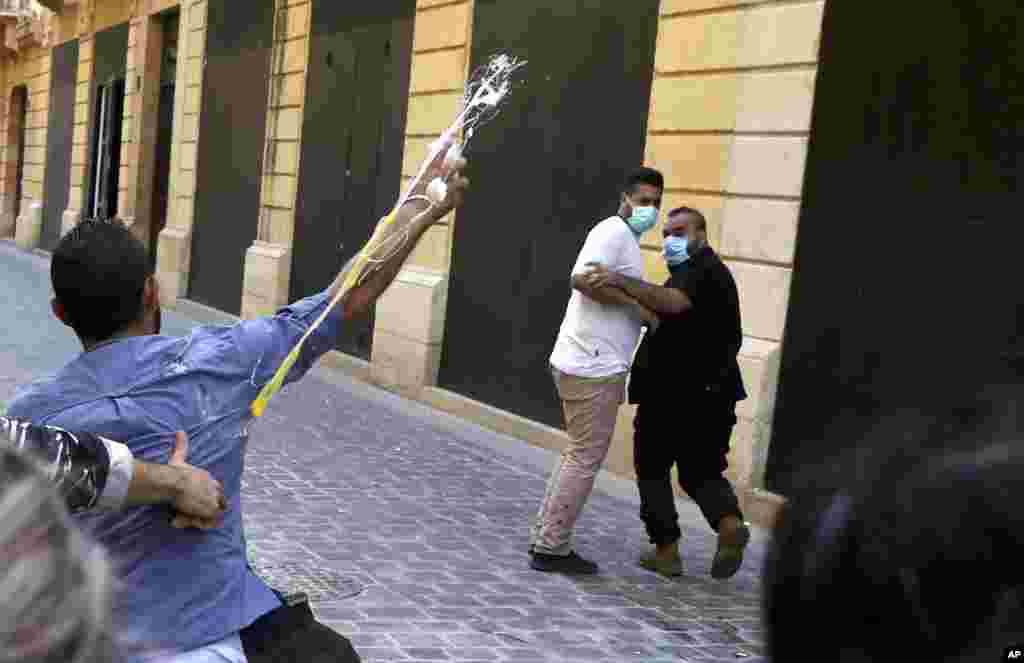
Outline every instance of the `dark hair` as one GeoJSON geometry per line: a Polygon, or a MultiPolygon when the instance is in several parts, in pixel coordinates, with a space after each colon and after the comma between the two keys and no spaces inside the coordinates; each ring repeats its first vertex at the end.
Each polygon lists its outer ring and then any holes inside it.
{"type": "Polygon", "coordinates": [[[793,498],[783,511],[765,573],[765,625],[769,657],[776,661],[798,660],[811,650],[817,657],[842,663],[901,659],[900,651],[912,651],[919,660],[994,661],[1008,644],[1024,642],[1024,534],[1024,450],[1009,444],[935,457],[922,449],[881,454],[876,450],[862,451],[824,469],[827,491],[819,483],[793,498]],[[846,481],[827,478],[846,474],[846,481]]]}
{"type": "Polygon", "coordinates": [[[646,184],[657,188],[662,191],[664,190],[664,179],[662,174],[657,170],[645,167],[641,167],[631,172],[626,181],[623,188],[623,193],[630,194],[634,193],[638,184],[646,184]]]}
{"type": "Polygon", "coordinates": [[[694,208],[684,206],[680,206],[671,210],[668,214],[668,218],[671,218],[681,214],[685,214],[690,215],[696,218],[698,222],[698,230],[706,231],[707,227],[707,221],[703,214],[698,210],[694,208]]]}
{"type": "Polygon", "coordinates": [[[51,278],[56,298],[64,308],[67,322],[81,338],[96,341],[106,340],[140,318],[142,314],[145,282],[154,272],[152,261],[145,246],[119,221],[84,220],[62,238],[53,254],[51,265],[51,278]]]}

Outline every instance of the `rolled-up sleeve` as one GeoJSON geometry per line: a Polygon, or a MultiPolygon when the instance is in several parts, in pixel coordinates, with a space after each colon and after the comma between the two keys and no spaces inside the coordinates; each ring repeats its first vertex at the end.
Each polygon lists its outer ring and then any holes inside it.
{"type": "Polygon", "coordinates": [[[126,445],[99,437],[106,450],[110,463],[104,488],[96,504],[96,508],[107,510],[118,510],[123,508],[134,473],[134,458],[131,451],[126,445]]]}

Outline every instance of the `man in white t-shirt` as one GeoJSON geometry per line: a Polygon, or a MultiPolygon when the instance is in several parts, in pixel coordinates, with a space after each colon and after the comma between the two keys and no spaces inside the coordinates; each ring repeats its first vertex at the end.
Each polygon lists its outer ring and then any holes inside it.
{"type": "Polygon", "coordinates": [[[626,379],[643,324],[654,331],[658,324],[658,316],[619,289],[590,287],[585,277],[592,262],[633,278],[643,278],[643,260],[639,243],[641,235],[656,226],[664,187],[662,173],[642,167],[631,174],[624,187],[618,214],[601,222],[591,230],[572,270],[571,280],[573,291],[550,361],[556,386],[561,400],[570,442],[551,474],[548,487],[530,537],[531,567],[540,571],[579,574],[596,574],[598,565],[579,556],[571,545],[574,525],[585,504],[611,444],[619,406],[624,402],[626,379]]]}

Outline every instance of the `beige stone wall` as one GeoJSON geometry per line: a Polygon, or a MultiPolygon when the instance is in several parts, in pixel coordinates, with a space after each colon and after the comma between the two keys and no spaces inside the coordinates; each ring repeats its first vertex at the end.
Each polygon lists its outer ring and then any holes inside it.
{"type": "MultiPolygon", "coordinates": [[[[402,185],[404,190],[426,156],[428,147],[451,123],[461,107],[468,72],[474,0],[451,1],[441,0],[418,0],[414,38],[402,185]]],[[[408,265],[448,273],[453,217],[449,217],[426,234],[411,257],[408,265]]]]}
{"type": "Polygon", "coordinates": [[[308,0],[277,0],[270,88],[268,102],[267,131],[261,190],[261,208],[256,241],[247,252],[243,290],[242,317],[252,317],[268,314],[287,303],[290,285],[291,255],[294,234],[296,201],[307,69],[309,50],[312,3],[308,0]]]}
{"type": "MultiPolygon", "coordinates": [[[[80,44],[71,168],[69,203],[62,222],[62,231],[67,232],[78,220],[84,207],[88,177],[90,104],[93,81],[93,56],[95,33],[129,21],[129,36],[126,60],[126,88],[122,130],[121,165],[118,196],[119,215],[143,241],[148,241],[150,229],[152,189],[152,177],[163,29],[153,15],[181,4],[178,0],[84,0],[57,19],[62,40],[78,37],[80,44]],[[75,33],[70,35],[73,16],[75,33]]],[[[182,9],[181,54],[179,61],[179,77],[189,63],[201,71],[202,48],[205,44],[205,3],[197,0],[184,0],[182,9]],[[197,55],[188,53],[185,46],[190,43],[194,50],[196,41],[201,45],[197,55]],[[189,25],[191,16],[197,25],[189,25]]],[[[181,140],[184,123],[176,115],[174,144],[181,140]]],[[[177,113],[186,85],[180,84],[176,101],[177,113]]],[[[180,175],[177,168],[172,168],[171,187],[180,175]]],[[[178,201],[174,198],[170,218],[178,208],[178,201]]]]}
{"type": "MultiPolygon", "coordinates": [[[[760,483],[774,402],[779,353],[789,289],[812,104],[824,0],[662,0],[645,161],[666,174],[665,210],[684,204],[700,208],[708,216],[710,241],[733,269],[741,294],[745,339],[740,361],[750,398],[739,407],[729,475],[746,497],[760,483]]],[[[451,240],[451,222],[435,227],[417,249],[396,285],[382,299],[374,337],[373,379],[380,384],[444,405],[450,400],[422,387],[434,384],[442,332],[451,240]]],[[[472,1],[420,0],[418,7],[403,184],[414,174],[427,149],[459,107],[465,81],[472,25],[472,1]]],[[[617,473],[632,476],[632,406],[623,406],[607,467],[617,473]]],[[[658,283],[668,277],[661,251],[660,227],[642,238],[647,279],[658,283]]],[[[551,447],[557,436],[538,433],[514,416],[505,421],[525,437],[551,447]]],[[[474,418],[491,422],[490,408],[476,408],[474,418]]]]}
{"type": "MultiPolygon", "coordinates": [[[[785,320],[812,107],[824,0],[805,1],[705,0],[666,0],[662,1],[646,156],[647,163],[666,173],[666,210],[681,204],[697,207],[707,214],[711,241],[733,270],[740,292],[745,338],[740,364],[750,396],[738,409],[739,422],[733,438],[729,477],[742,488],[761,486],[778,373],[778,358],[785,320]]],[[[666,276],[660,258],[660,228],[644,238],[645,250],[650,253],[648,278],[655,280],[666,276]]],[[[623,464],[629,458],[627,428],[622,425],[615,445],[623,464]]]]}
{"type": "MultiPolygon", "coordinates": [[[[68,11],[60,20],[62,37],[70,38],[70,15],[74,14],[76,22],[76,35],[79,40],[79,55],[72,150],[69,202],[62,220],[62,233],[67,231],[77,222],[84,207],[88,175],[89,131],[91,88],[93,84],[95,33],[128,21],[137,6],[135,0],[81,0],[74,11],[68,11]]],[[[126,95],[131,93],[131,82],[126,80],[126,95]]],[[[130,133],[131,119],[126,122],[126,127],[130,133]]],[[[125,175],[123,166],[121,177],[125,175]]]]}
{"type": "Polygon", "coordinates": [[[0,91],[3,97],[0,101],[0,181],[0,236],[15,236],[20,246],[29,249],[38,245],[42,221],[43,188],[46,159],[46,142],[50,89],[51,52],[44,44],[35,44],[19,51],[3,65],[3,85],[0,91]],[[25,86],[28,92],[24,135],[25,149],[22,182],[22,196],[18,218],[14,220],[17,158],[18,144],[11,104],[13,90],[19,86],[25,86]]]}
{"type": "Polygon", "coordinates": [[[127,22],[138,13],[144,13],[146,2],[142,0],[90,0],[94,3],[93,22],[93,32],[99,32],[120,24],[127,22]]]}
{"type": "Polygon", "coordinates": [[[58,45],[70,41],[78,37],[78,5],[71,5],[65,7],[63,11],[55,16],[55,24],[53,44],[58,45]]]}
{"type": "MultiPolygon", "coordinates": [[[[425,387],[436,383],[441,355],[454,213],[426,232],[410,258],[406,267],[380,301],[376,312],[370,377],[377,384],[415,396],[425,387]]],[[[404,157],[402,171],[402,190],[407,188],[427,154],[429,144],[445,131],[461,108],[468,71],[473,9],[473,1],[417,0],[404,157]]]]}
{"type": "Polygon", "coordinates": [[[186,294],[190,269],[192,226],[194,214],[196,158],[199,138],[199,99],[202,93],[203,75],[203,62],[206,46],[207,0],[182,0],[180,20],[169,190],[169,207],[166,226],[160,233],[157,251],[157,277],[161,287],[161,295],[164,305],[169,307],[186,294]]]}
{"type": "Polygon", "coordinates": [[[62,233],[67,231],[79,220],[80,212],[85,204],[85,195],[89,146],[88,141],[91,89],[93,77],[94,29],[94,18],[95,0],[85,0],[78,5],[77,20],[77,32],[79,40],[79,60],[78,64],[72,151],[69,200],[67,209],[64,213],[62,221],[62,233]]]}
{"type": "Polygon", "coordinates": [[[126,92],[123,114],[121,153],[121,170],[119,185],[118,215],[141,241],[148,244],[152,233],[154,170],[155,164],[162,63],[164,51],[164,23],[156,14],[166,9],[167,2],[154,3],[138,2],[131,8],[135,12],[130,19],[126,72],[126,92]]]}

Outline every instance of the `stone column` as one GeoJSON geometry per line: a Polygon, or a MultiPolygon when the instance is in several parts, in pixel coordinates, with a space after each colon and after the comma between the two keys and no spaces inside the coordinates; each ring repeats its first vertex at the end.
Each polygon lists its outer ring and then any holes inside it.
{"type": "MultiPolygon", "coordinates": [[[[376,309],[370,379],[382,386],[414,395],[424,387],[436,385],[444,333],[453,221],[453,214],[426,233],[393,285],[381,296],[376,309]]],[[[427,153],[428,146],[449,126],[461,108],[468,73],[474,3],[470,0],[451,2],[436,0],[418,0],[416,17],[403,169],[402,189],[407,188],[427,153]]]]}
{"type": "Polygon", "coordinates": [[[192,228],[195,200],[195,175],[199,134],[199,102],[202,92],[204,59],[206,46],[207,0],[183,0],[181,6],[177,73],[169,191],[170,206],[166,226],[160,233],[157,251],[157,278],[161,288],[161,297],[164,305],[170,307],[186,294],[190,270],[192,228]]]}
{"type": "Polygon", "coordinates": [[[119,189],[118,215],[140,240],[147,244],[152,231],[152,207],[156,136],[158,125],[161,68],[163,51],[163,23],[155,17],[142,13],[131,18],[127,62],[126,89],[121,150],[122,176],[119,189]]]}
{"type": "Polygon", "coordinates": [[[82,0],[78,6],[78,18],[79,58],[76,91],[69,201],[62,219],[62,234],[69,230],[81,220],[86,205],[89,147],[89,138],[88,133],[90,116],[94,66],[94,34],[95,0],[82,0]]]}
{"type": "MultiPolygon", "coordinates": [[[[745,337],[739,363],[751,398],[740,404],[730,454],[729,477],[748,502],[761,486],[770,435],[801,197],[824,2],[732,4],[704,0],[662,2],[646,157],[648,165],[662,170],[666,177],[665,210],[683,204],[701,209],[708,218],[710,240],[732,269],[739,288],[745,337]]],[[[643,239],[649,256],[648,279],[655,280],[664,276],[659,256],[661,231],[657,228],[643,239]]]]}
{"type": "Polygon", "coordinates": [[[249,318],[270,314],[288,302],[300,151],[310,33],[312,4],[307,0],[297,1],[277,0],[272,64],[260,216],[256,240],[246,254],[242,309],[242,317],[249,318]]]}
{"type": "Polygon", "coordinates": [[[49,32],[42,23],[49,16],[36,19],[30,30],[19,40],[25,64],[24,81],[28,91],[24,133],[25,151],[22,184],[21,212],[16,222],[16,241],[21,248],[28,250],[38,247],[42,228],[42,210],[45,193],[44,188],[49,103],[51,83],[50,73],[52,57],[47,40],[49,32]]]}

